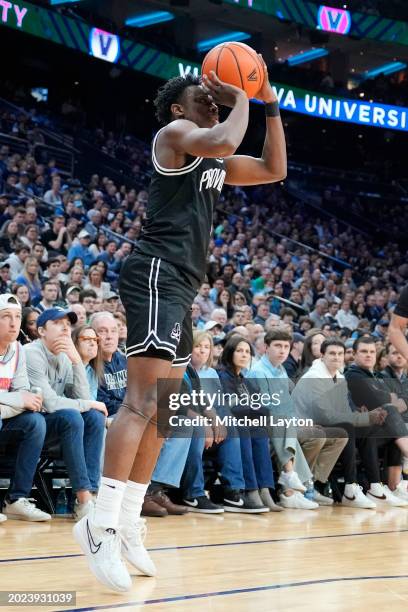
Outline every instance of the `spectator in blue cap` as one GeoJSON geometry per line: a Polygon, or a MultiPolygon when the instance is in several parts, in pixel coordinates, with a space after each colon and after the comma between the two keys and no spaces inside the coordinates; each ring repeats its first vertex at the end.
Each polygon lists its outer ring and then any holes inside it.
{"type": "Polygon", "coordinates": [[[74,516],[78,518],[86,515],[93,503],[92,495],[98,491],[100,475],[100,462],[107,412],[105,404],[92,399],[85,368],[71,338],[71,328],[77,321],[77,314],[58,308],[50,308],[41,313],[37,321],[39,339],[27,346],[26,353],[28,374],[31,385],[41,388],[47,429],[46,443],[60,441],[64,459],[76,498],[74,506],[74,516]]]}

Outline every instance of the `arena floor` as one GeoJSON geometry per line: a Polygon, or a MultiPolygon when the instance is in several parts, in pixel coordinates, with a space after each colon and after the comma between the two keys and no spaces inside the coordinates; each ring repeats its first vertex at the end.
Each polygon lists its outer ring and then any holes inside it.
{"type": "MultiPolygon", "coordinates": [[[[408,607],[408,510],[396,508],[377,512],[334,507],[311,511],[288,511],[255,516],[224,515],[220,517],[192,514],[185,517],[150,518],[147,545],[158,568],[158,578],[135,577],[133,590],[125,595],[110,593],[94,579],[71,537],[72,520],[55,518],[50,524],[34,524],[10,521],[0,527],[0,590],[26,590],[77,591],[76,604],[66,607],[55,605],[49,607],[41,606],[40,610],[97,610],[178,611],[208,611],[261,612],[298,610],[331,611],[359,610],[406,611],[408,607]]],[[[8,608],[16,612],[28,607],[15,606],[8,608]]]]}

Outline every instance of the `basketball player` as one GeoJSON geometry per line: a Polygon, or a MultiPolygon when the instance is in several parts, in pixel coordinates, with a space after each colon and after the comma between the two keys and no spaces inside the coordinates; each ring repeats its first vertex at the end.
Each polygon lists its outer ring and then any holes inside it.
{"type": "Polygon", "coordinates": [[[240,89],[220,81],[214,73],[201,82],[191,75],[173,78],[160,88],[155,103],[158,119],[165,126],[157,133],[152,146],[153,173],[151,183],[145,230],[134,251],[124,264],[120,281],[120,292],[127,316],[128,385],[126,398],[107,434],[104,470],[95,508],[74,526],[74,535],[88,559],[91,570],[102,583],[116,591],[128,591],[131,587],[131,580],[121,555],[144,575],[155,575],[155,567],[143,545],[144,521],[139,518],[145,493],[163,441],[157,431],[157,402],[161,401],[159,379],[169,379],[174,386],[173,392],[178,390],[191,354],[192,346],[191,304],[204,277],[214,209],[224,183],[231,185],[255,185],[280,181],[286,177],[286,147],[277,98],[270,85],[265,64],[265,80],[256,98],[265,103],[266,133],[262,156],[258,158],[233,155],[244,138],[248,123],[249,103],[245,93],[240,89]],[[228,118],[220,124],[217,104],[232,108],[228,118]]]}
{"type": "Polygon", "coordinates": [[[404,358],[408,360],[408,344],[406,336],[406,332],[408,324],[408,284],[402,291],[392,316],[389,331],[389,340],[392,344],[401,354],[404,358]]]}

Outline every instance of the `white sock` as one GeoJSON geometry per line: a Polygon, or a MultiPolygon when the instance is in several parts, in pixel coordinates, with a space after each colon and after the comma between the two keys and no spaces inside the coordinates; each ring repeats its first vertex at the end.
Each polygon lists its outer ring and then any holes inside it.
{"type": "Polygon", "coordinates": [[[148,484],[132,482],[128,480],[123,498],[120,514],[120,518],[119,521],[121,526],[131,526],[140,518],[142,506],[148,486],[148,484]]]}
{"type": "Polygon", "coordinates": [[[121,481],[105,477],[102,477],[100,486],[95,505],[94,522],[97,526],[116,529],[118,527],[120,510],[127,483],[121,481]]]}

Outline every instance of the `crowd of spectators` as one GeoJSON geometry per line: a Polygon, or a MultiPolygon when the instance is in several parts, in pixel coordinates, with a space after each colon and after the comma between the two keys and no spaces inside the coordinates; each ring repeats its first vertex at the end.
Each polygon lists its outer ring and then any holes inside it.
{"type": "MultiPolygon", "coordinates": [[[[314,417],[314,431],[288,431],[268,438],[255,426],[227,432],[216,424],[197,436],[190,428],[183,437],[171,436],[165,441],[144,506],[145,515],[184,514],[187,510],[211,513],[280,511],[284,508],[314,509],[333,502],[328,483],[339,458],[346,489],[335,498],[345,504],[374,508],[379,496],[391,505],[408,505],[408,496],[400,474],[407,466],[408,450],[405,423],[406,364],[386,340],[390,316],[408,276],[403,249],[362,234],[332,216],[322,218],[280,186],[249,189],[227,188],[216,212],[206,277],[191,308],[195,332],[193,357],[183,383],[188,390],[208,387],[241,395],[248,389],[276,384],[285,391],[283,414],[303,413],[316,407],[296,404],[296,390],[310,370],[329,383],[313,391],[324,404],[314,417]],[[363,398],[353,382],[357,377],[378,381],[382,371],[401,382],[400,392],[384,389],[363,398]],[[202,453],[214,461],[224,490],[219,501],[216,488],[210,500],[202,453]],[[383,427],[381,438],[388,460],[387,485],[381,485],[378,445],[371,443],[370,430],[383,427]],[[339,384],[341,416],[323,414],[334,385],[345,371],[348,392],[339,384]],[[357,449],[364,469],[367,495],[360,494],[356,460],[357,449]],[[177,505],[167,495],[168,489],[181,489],[177,505]],[[356,428],[365,430],[365,442],[357,441],[356,428]]],[[[73,492],[73,513],[78,518],[88,511],[98,486],[104,434],[122,403],[126,388],[126,322],[117,287],[122,265],[142,231],[148,200],[148,191],[127,188],[95,173],[86,184],[62,174],[54,160],[39,164],[30,151],[14,155],[6,144],[0,148],[0,351],[2,366],[1,416],[4,430],[21,429],[23,440],[4,505],[5,516],[30,520],[49,520],[50,516],[29,501],[33,476],[43,444],[59,441],[73,492]],[[29,455],[29,466],[21,457],[29,455]]],[[[29,121],[3,114],[2,129],[16,130],[29,141],[35,128],[29,121]]],[[[100,145],[116,155],[128,155],[113,135],[100,133],[100,145]]],[[[145,146],[132,145],[132,163],[149,172],[145,146]]],[[[243,414],[239,402],[232,413],[243,414]]]]}

